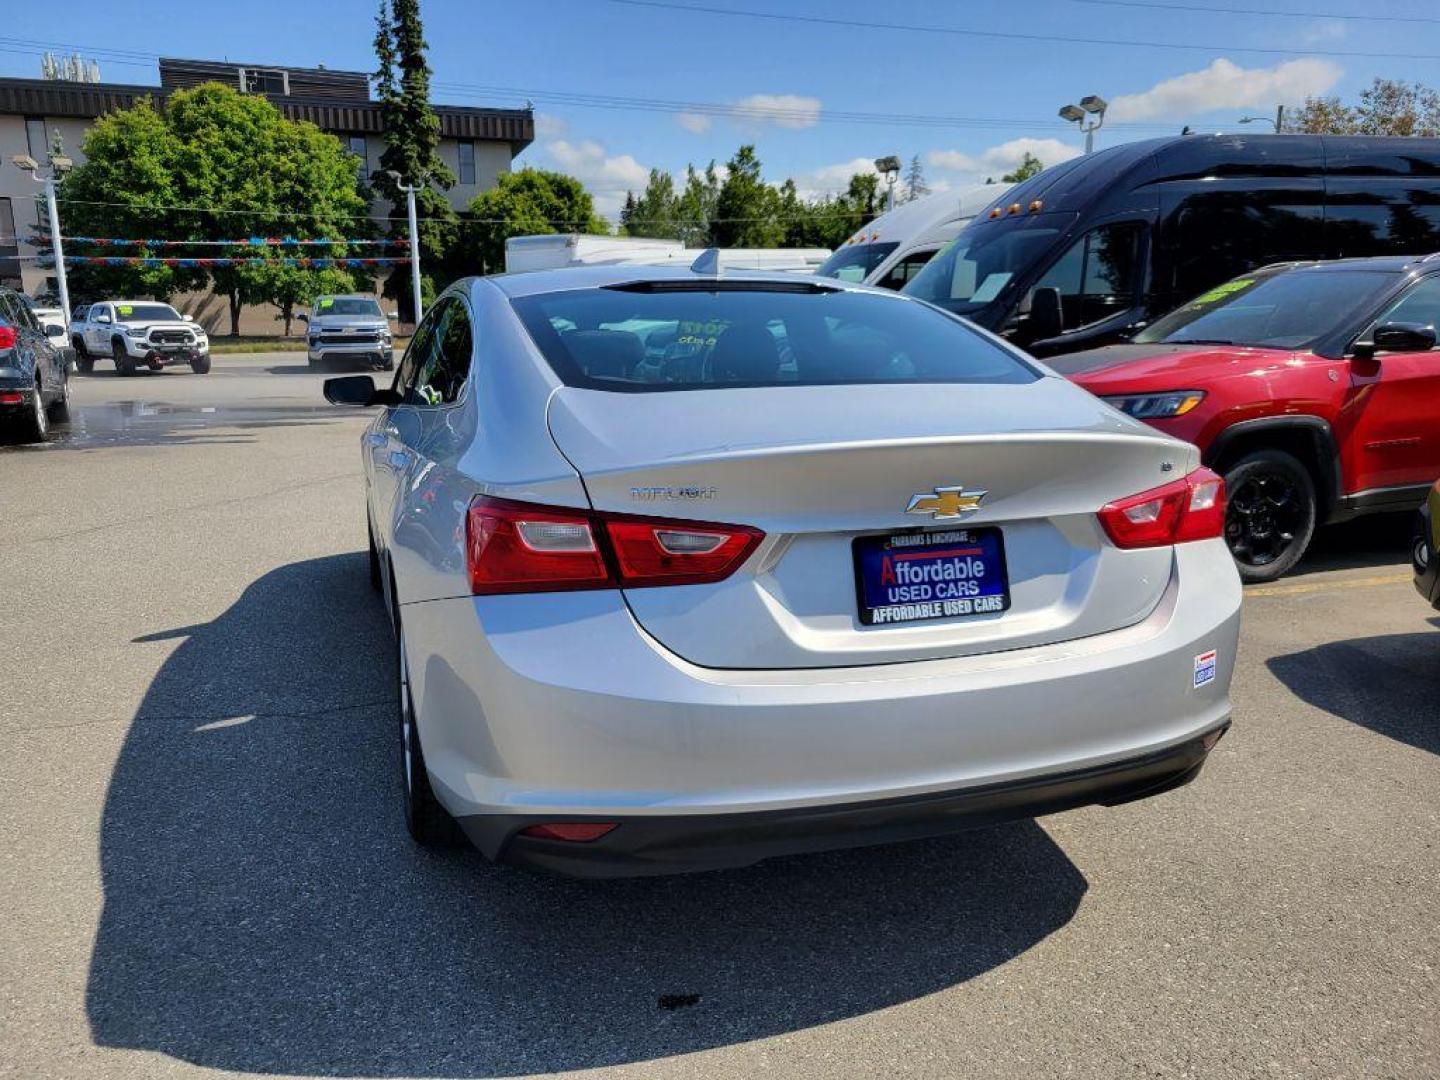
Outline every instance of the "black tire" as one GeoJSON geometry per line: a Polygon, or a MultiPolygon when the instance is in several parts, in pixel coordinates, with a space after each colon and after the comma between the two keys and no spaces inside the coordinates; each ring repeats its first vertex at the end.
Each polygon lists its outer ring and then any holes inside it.
{"type": "Polygon", "coordinates": [[[196,357],[190,360],[190,367],[195,374],[208,374],[211,369],[211,361],[210,357],[207,353],[206,355],[196,357]]]}
{"type": "Polygon", "coordinates": [[[135,361],[129,356],[124,344],[120,339],[116,338],[111,342],[112,354],[118,374],[122,376],[132,376],[136,370],[135,361]]]}
{"type": "Polygon", "coordinates": [[[394,361],[392,357],[383,361],[378,365],[379,370],[388,371],[392,371],[394,368],[394,361]]]}
{"type": "Polygon", "coordinates": [[[1269,449],[1250,453],[1229,466],[1224,475],[1227,495],[1225,538],[1243,581],[1266,582],[1277,580],[1295,566],[1310,545],[1317,523],[1319,506],[1314,482],[1306,467],[1290,453],[1269,449]]]}
{"type": "Polygon", "coordinates": [[[49,428],[48,410],[44,405],[38,380],[29,407],[17,420],[13,429],[18,442],[26,443],[40,443],[47,440],[49,428]]]}
{"type": "Polygon", "coordinates": [[[94,367],[94,360],[85,348],[82,337],[77,336],[72,339],[72,347],[75,355],[77,371],[88,374],[92,372],[94,367]]]}
{"type": "Polygon", "coordinates": [[[423,847],[434,849],[451,848],[463,843],[464,835],[455,820],[444,808],[435,796],[425,763],[409,688],[403,630],[397,611],[396,626],[398,719],[403,806],[407,830],[414,841],[423,847]]]}

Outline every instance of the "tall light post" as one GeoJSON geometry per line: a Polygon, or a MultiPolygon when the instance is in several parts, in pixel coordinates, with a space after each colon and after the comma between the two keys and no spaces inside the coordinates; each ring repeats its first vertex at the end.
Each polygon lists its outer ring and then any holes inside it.
{"type": "Polygon", "coordinates": [[[894,155],[875,159],[874,164],[877,171],[883,176],[888,188],[887,210],[893,210],[895,206],[895,188],[901,169],[900,159],[894,155]]]}
{"type": "Polygon", "coordinates": [[[1249,116],[1241,117],[1238,122],[1242,124],[1248,124],[1254,122],[1270,123],[1277,134],[1283,130],[1283,119],[1285,106],[1282,104],[1277,106],[1275,118],[1259,116],[1249,116]]]}
{"type": "Polygon", "coordinates": [[[407,201],[411,277],[413,296],[414,320],[417,326],[423,313],[418,228],[416,204],[416,193],[419,189],[416,185],[405,183],[400,174],[392,170],[387,170],[387,174],[394,180],[398,189],[406,193],[407,201]]]}
{"type": "Polygon", "coordinates": [[[11,160],[14,165],[29,173],[34,180],[43,184],[46,198],[52,249],[55,261],[57,283],[63,318],[68,331],[71,314],[60,225],[58,215],[56,188],[66,172],[73,168],[73,159],[52,151],[48,156],[48,171],[28,154],[14,155],[11,160]]]}
{"type": "Polygon", "coordinates": [[[1103,125],[1105,112],[1108,108],[1108,103],[1097,95],[1088,95],[1080,99],[1078,104],[1067,104],[1058,111],[1058,115],[1064,120],[1077,123],[1085,136],[1085,154],[1093,152],[1094,133],[1103,125]]]}

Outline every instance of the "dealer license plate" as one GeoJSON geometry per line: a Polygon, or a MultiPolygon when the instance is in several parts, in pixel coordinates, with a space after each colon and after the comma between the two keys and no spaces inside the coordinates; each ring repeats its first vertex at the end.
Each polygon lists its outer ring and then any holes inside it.
{"type": "Polygon", "coordinates": [[[885,625],[1004,612],[1010,605],[1003,541],[1000,528],[982,527],[863,537],[853,540],[853,549],[860,621],[866,625],[885,625]]]}

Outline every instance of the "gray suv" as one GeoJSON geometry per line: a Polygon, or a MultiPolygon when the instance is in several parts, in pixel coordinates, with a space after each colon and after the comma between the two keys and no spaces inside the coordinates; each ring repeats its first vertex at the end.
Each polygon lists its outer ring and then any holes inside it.
{"type": "Polygon", "coordinates": [[[389,321],[399,318],[396,313],[384,313],[374,297],[367,295],[327,295],[316,298],[312,309],[299,315],[300,319],[308,323],[307,346],[307,362],[313,367],[339,360],[355,360],[383,370],[390,370],[394,367],[392,336],[389,321]]]}

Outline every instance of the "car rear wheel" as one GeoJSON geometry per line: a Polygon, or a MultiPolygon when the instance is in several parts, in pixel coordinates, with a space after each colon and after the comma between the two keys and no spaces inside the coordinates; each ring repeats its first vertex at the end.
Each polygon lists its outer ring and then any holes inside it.
{"type": "Polygon", "coordinates": [[[45,441],[48,435],[49,424],[47,410],[43,403],[40,386],[37,380],[28,408],[18,417],[14,431],[18,440],[23,443],[36,443],[45,441]]]}
{"type": "Polygon", "coordinates": [[[1280,450],[1264,450],[1245,455],[1225,472],[1227,500],[1225,538],[1244,582],[1274,581],[1294,567],[1309,546],[1317,523],[1318,509],[1314,483],[1307,469],[1297,458],[1280,450]]]}
{"type": "Polygon", "coordinates": [[[399,728],[405,820],[409,834],[420,845],[429,848],[446,848],[455,846],[463,840],[463,834],[454,819],[437,800],[430,782],[421,746],[410,689],[403,628],[397,613],[398,695],[399,728]]]}
{"type": "Polygon", "coordinates": [[[369,523],[367,514],[368,552],[368,564],[370,587],[377,592],[382,592],[382,582],[380,561],[373,533],[373,528],[369,523]]]}

